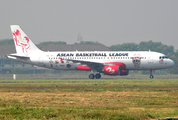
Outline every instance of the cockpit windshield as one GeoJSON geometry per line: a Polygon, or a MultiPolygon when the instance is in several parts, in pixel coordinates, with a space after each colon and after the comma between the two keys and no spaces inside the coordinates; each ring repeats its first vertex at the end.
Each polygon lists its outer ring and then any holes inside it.
{"type": "Polygon", "coordinates": [[[167,59],[169,57],[165,56],[160,56],[159,59],[167,59]]]}

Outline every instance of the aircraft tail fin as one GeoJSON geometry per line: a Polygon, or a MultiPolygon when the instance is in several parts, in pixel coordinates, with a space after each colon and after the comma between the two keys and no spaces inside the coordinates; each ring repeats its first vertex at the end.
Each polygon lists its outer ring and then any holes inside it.
{"type": "Polygon", "coordinates": [[[20,27],[21,26],[15,25],[11,25],[11,27],[10,25],[13,37],[16,50],[17,54],[23,56],[29,56],[29,55],[34,53],[37,52],[41,52],[41,50],[36,47],[36,46],[23,31],[20,27]]]}

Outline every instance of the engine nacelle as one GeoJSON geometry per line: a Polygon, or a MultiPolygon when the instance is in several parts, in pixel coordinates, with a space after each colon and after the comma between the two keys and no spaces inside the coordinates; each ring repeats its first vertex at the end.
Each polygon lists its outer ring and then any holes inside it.
{"type": "Polygon", "coordinates": [[[104,71],[103,71],[105,75],[128,75],[129,74],[129,70],[124,69],[120,69],[120,67],[118,66],[104,66],[104,71]]]}

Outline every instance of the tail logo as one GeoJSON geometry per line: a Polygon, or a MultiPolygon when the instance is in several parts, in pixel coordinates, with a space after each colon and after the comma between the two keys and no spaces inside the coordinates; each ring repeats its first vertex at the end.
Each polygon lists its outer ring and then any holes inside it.
{"type": "Polygon", "coordinates": [[[27,56],[28,54],[29,48],[30,50],[29,38],[26,36],[22,36],[19,30],[18,29],[12,33],[14,38],[15,42],[16,45],[22,48],[22,52],[27,56]]]}

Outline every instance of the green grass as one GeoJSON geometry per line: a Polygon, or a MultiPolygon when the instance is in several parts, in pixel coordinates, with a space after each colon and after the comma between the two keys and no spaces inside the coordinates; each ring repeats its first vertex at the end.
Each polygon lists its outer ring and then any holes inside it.
{"type": "Polygon", "coordinates": [[[80,79],[58,79],[43,80],[39,79],[33,80],[28,79],[22,80],[0,80],[0,119],[62,119],[73,120],[75,119],[80,120],[89,119],[96,120],[100,119],[113,120],[129,120],[156,119],[169,117],[178,117],[178,78],[166,79],[149,79],[145,78],[141,79],[122,79],[102,79],[98,80],[80,79]]]}

